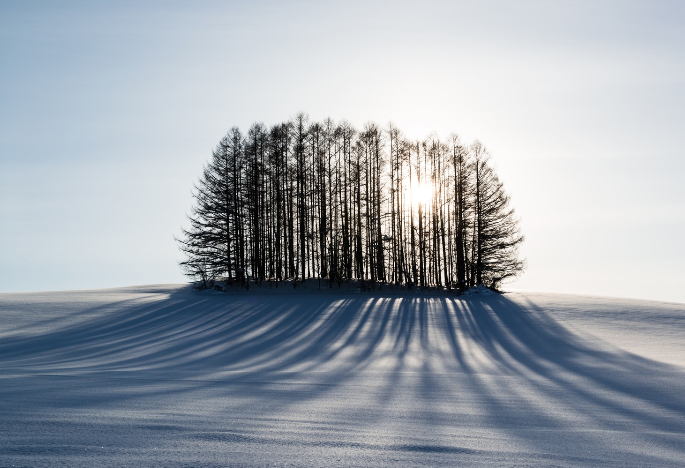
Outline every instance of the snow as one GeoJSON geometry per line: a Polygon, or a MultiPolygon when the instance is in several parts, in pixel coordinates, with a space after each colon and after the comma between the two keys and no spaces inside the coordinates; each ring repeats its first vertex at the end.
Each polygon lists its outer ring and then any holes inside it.
{"type": "Polygon", "coordinates": [[[685,304],[537,293],[476,293],[458,298],[445,294],[412,296],[390,292],[319,294],[312,291],[284,294],[200,292],[176,284],[103,290],[0,295],[0,466],[457,466],[682,466],[685,455],[685,304]]]}

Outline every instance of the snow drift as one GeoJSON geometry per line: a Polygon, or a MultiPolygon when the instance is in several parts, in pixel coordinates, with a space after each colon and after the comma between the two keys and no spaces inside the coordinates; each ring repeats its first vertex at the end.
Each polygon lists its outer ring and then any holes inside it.
{"type": "Polygon", "coordinates": [[[0,465],[136,466],[262,466],[268,464],[367,466],[447,465],[534,466],[681,466],[685,452],[685,305],[544,294],[473,295],[468,297],[341,294],[230,295],[178,286],[153,286],[110,290],[0,295],[0,465]]]}

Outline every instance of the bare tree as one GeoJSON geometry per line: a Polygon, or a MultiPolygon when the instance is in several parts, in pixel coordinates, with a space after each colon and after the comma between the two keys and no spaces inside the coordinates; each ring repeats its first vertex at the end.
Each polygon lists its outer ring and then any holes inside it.
{"type": "Polygon", "coordinates": [[[518,247],[523,240],[510,201],[492,167],[489,154],[479,142],[466,147],[455,134],[443,141],[434,134],[422,141],[409,142],[392,123],[385,131],[371,122],[359,133],[346,121],[336,125],[331,119],[310,123],[307,116],[299,113],[290,121],[267,128],[262,124],[253,124],[245,137],[234,127],[220,141],[194,190],[195,204],[179,244],[186,257],[180,264],[186,274],[206,288],[220,279],[249,286],[248,278],[277,284],[284,279],[302,280],[315,277],[331,284],[345,280],[360,280],[362,288],[388,282],[405,287],[444,287],[462,292],[468,287],[483,283],[493,287],[521,272],[525,263],[518,258],[518,247]]]}
{"type": "Polygon", "coordinates": [[[524,264],[518,257],[518,246],[524,239],[520,233],[514,211],[509,205],[510,200],[504,191],[503,187],[489,162],[490,156],[480,142],[476,141],[472,146],[474,182],[475,250],[475,284],[487,284],[495,289],[502,280],[518,275],[522,271],[524,264]]]}

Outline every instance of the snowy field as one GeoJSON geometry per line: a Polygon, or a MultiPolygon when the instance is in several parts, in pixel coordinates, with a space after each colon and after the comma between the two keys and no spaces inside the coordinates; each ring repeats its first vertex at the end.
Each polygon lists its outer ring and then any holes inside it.
{"type": "Polygon", "coordinates": [[[305,294],[269,295],[196,292],[180,286],[151,286],[97,291],[0,294],[0,466],[163,466],[167,467],[264,466],[685,466],[685,305],[641,301],[532,293],[480,294],[464,298],[305,294]]]}

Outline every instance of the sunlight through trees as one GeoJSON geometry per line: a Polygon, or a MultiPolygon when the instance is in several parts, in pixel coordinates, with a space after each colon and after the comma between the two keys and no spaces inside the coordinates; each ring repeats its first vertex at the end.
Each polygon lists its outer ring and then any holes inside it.
{"type": "Polygon", "coordinates": [[[443,141],[433,135],[422,141],[409,141],[393,124],[384,129],[370,122],[360,132],[346,122],[310,122],[307,116],[299,113],[293,120],[269,128],[258,122],[244,135],[234,127],[220,141],[194,190],[195,204],[189,218],[189,226],[178,241],[186,257],[180,264],[186,274],[204,288],[218,281],[233,283],[292,280],[318,278],[327,280],[330,286],[354,279],[373,287],[381,282],[407,287],[436,287],[462,291],[479,283],[495,288],[503,281],[521,273],[524,266],[517,249],[523,240],[513,208],[489,160],[490,155],[479,141],[465,146],[455,134],[443,141]]]}

